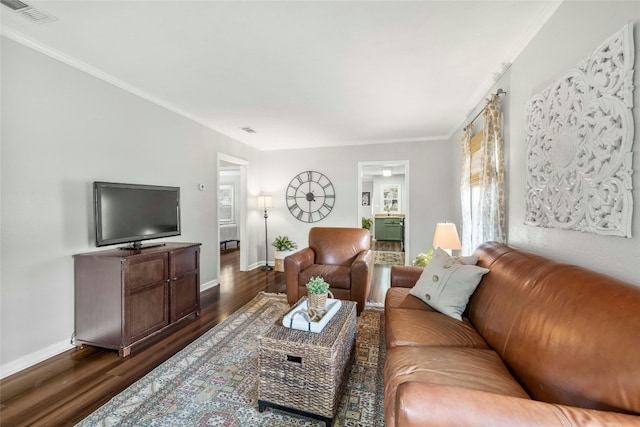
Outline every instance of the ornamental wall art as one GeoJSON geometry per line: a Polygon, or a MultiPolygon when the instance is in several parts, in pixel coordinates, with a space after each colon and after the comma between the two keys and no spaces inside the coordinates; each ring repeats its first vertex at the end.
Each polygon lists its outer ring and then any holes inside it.
{"type": "Polygon", "coordinates": [[[526,154],[527,180],[525,225],[572,230],[630,238],[633,206],[632,189],[632,150],[634,134],[633,99],[634,48],[633,39],[633,25],[629,23],[600,46],[587,58],[561,76],[557,81],[529,100],[526,106],[526,154]]]}

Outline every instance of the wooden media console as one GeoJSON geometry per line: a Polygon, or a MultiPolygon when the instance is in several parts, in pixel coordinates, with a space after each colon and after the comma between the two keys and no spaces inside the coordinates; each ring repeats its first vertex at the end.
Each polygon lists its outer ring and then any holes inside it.
{"type": "Polygon", "coordinates": [[[200,316],[200,243],[167,243],[160,246],[140,250],[116,249],[79,254],[74,256],[75,270],[75,331],[73,341],[74,346],[84,344],[118,350],[121,357],[126,357],[135,345],[193,314],[200,316]]]}

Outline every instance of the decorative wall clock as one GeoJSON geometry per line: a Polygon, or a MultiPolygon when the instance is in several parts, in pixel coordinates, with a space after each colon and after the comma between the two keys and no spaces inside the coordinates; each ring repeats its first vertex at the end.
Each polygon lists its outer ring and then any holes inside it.
{"type": "Polygon", "coordinates": [[[303,171],[294,177],[288,185],[286,193],[286,200],[287,206],[290,212],[294,217],[303,222],[311,223],[319,221],[326,217],[332,211],[335,201],[335,190],[331,181],[322,173],[315,171],[303,171]]]}

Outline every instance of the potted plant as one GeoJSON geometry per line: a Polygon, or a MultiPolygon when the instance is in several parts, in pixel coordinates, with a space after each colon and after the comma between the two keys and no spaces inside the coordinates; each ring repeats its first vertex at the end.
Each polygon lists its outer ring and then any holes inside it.
{"type": "Polygon", "coordinates": [[[297,247],[297,244],[289,239],[287,236],[277,236],[271,244],[276,248],[274,255],[275,265],[274,267],[276,271],[284,272],[284,258],[292,254],[297,247]]]}
{"type": "Polygon", "coordinates": [[[292,241],[286,236],[277,236],[274,240],[272,244],[278,251],[290,251],[296,248],[298,248],[297,247],[296,243],[292,241]]]}
{"type": "Polygon", "coordinates": [[[372,232],[373,220],[372,218],[361,217],[361,222],[362,228],[363,228],[368,230],[370,234],[370,244],[373,238],[372,232]]]}
{"type": "Polygon", "coordinates": [[[321,277],[312,277],[307,284],[306,284],[309,302],[308,307],[309,309],[324,310],[326,305],[326,301],[329,293],[333,299],[333,294],[329,290],[330,285],[321,277]]]}
{"type": "Polygon", "coordinates": [[[362,217],[361,220],[362,228],[364,228],[370,231],[373,223],[373,219],[364,217],[362,217]]]}
{"type": "Polygon", "coordinates": [[[427,265],[430,261],[433,255],[433,249],[431,249],[426,253],[419,253],[416,257],[412,262],[412,265],[415,266],[422,267],[426,267],[427,265]]]}

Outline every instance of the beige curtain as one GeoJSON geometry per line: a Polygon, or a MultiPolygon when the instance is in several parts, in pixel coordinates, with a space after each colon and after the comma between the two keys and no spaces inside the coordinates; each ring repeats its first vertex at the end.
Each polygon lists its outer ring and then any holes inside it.
{"type": "Polygon", "coordinates": [[[472,222],[471,166],[472,160],[470,143],[473,130],[473,124],[469,124],[465,130],[461,144],[462,146],[462,165],[461,188],[462,225],[461,250],[461,254],[470,254],[474,248],[471,248],[472,222]]]}
{"type": "Polygon", "coordinates": [[[483,114],[484,126],[482,133],[482,141],[479,148],[480,162],[480,170],[476,174],[472,167],[472,157],[474,157],[473,143],[476,138],[472,138],[472,125],[468,126],[463,139],[463,178],[461,184],[463,230],[462,243],[462,254],[469,254],[479,245],[484,242],[493,240],[506,243],[506,227],[504,192],[504,146],[499,101],[499,96],[496,94],[485,101],[485,109],[483,114]]]}

